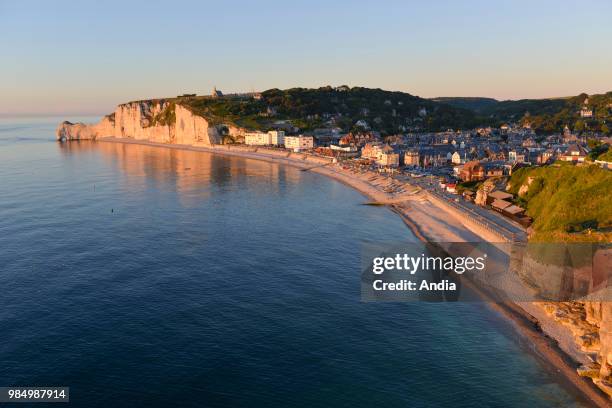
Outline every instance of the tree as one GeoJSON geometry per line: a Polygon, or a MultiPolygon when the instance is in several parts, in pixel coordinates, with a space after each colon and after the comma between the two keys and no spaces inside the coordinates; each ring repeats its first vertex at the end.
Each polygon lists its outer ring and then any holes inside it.
{"type": "Polygon", "coordinates": [[[602,145],[602,142],[598,140],[593,138],[589,138],[587,141],[587,145],[590,149],[594,149],[602,145]]]}

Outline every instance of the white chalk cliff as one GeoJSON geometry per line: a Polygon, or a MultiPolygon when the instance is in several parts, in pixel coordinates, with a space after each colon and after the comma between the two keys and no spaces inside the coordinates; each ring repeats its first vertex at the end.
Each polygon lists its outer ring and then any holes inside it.
{"type": "Polygon", "coordinates": [[[220,129],[224,128],[231,136],[238,135],[242,129],[227,125],[215,126],[201,116],[195,115],[187,108],[179,104],[162,100],[150,100],[120,104],[113,113],[104,117],[99,123],[90,125],[81,123],[64,122],[59,125],[56,131],[57,140],[92,140],[104,137],[131,138],[160,143],[166,143],[190,145],[209,145],[221,143],[222,139],[220,129]]]}

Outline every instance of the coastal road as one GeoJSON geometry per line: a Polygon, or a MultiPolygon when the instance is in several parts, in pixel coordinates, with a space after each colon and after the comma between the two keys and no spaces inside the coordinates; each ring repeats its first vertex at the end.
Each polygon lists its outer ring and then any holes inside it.
{"type": "Polygon", "coordinates": [[[439,199],[468,216],[488,225],[491,228],[497,231],[511,241],[526,241],[527,237],[525,229],[521,226],[497,213],[462,199],[460,195],[448,193],[437,187],[437,183],[425,177],[417,179],[399,175],[398,179],[413,185],[418,186],[433,196],[439,199]]]}

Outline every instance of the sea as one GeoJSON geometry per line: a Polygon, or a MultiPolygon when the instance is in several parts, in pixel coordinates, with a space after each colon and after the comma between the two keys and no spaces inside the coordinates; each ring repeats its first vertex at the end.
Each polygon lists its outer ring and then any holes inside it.
{"type": "MultiPolygon", "coordinates": [[[[0,386],[69,386],[70,407],[576,407],[589,406],[538,356],[512,325],[484,303],[368,302],[361,301],[360,256],[362,245],[383,242],[413,242],[417,240],[396,214],[384,207],[363,205],[368,200],[355,190],[323,176],[284,165],[199,152],[90,141],[59,143],[53,138],[56,125],[64,119],[93,121],[97,118],[0,117],[0,386]]],[[[18,407],[51,405],[19,403],[18,407]]]]}

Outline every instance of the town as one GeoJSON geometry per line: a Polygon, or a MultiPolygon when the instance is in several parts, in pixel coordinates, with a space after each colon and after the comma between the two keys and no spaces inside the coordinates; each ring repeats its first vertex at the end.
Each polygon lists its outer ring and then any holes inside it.
{"type": "MultiPolygon", "coordinates": [[[[612,141],[610,135],[586,129],[570,129],[566,124],[560,132],[544,135],[537,134],[528,123],[504,123],[498,127],[479,127],[467,130],[449,130],[441,132],[419,131],[418,126],[403,127],[404,132],[384,136],[378,131],[372,129],[367,119],[368,110],[363,108],[363,118],[356,121],[347,133],[336,125],[342,118],[342,114],[325,113],[321,115],[327,127],[316,128],[311,131],[302,131],[288,120],[273,121],[267,131],[244,131],[235,143],[301,152],[328,158],[345,170],[375,173],[396,181],[386,192],[392,193],[401,188],[401,182],[410,182],[446,200],[461,204],[468,202],[495,211],[524,227],[528,227],[532,221],[513,195],[502,190],[496,181],[509,177],[517,170],[524,167],[545,166],[565,163],[580,166],[589,164],[612,170],[612,158],[608,149],[612,141]]],[[[578,113],[585,120],[594,116],[587,97],[578,113]]],[[[422,107],[413,122],[418,125],[419,120],[427,117],[428,111],[422,107]]],[[[385,100],[384,104],[389,107],[392,116],[397,115],[393,100],[385,100]]],[[[262,94],[254,93],[237,96],[260,99],[262,94]]],[[[215,88],[211,97],[222,98],[223,94],[215,88]]],[[[271,118],[275,115],[274,109],[268,108],[267,113],[271,118]]],[[[371,119],[380,124],[380,117],[371,119]]]]}

